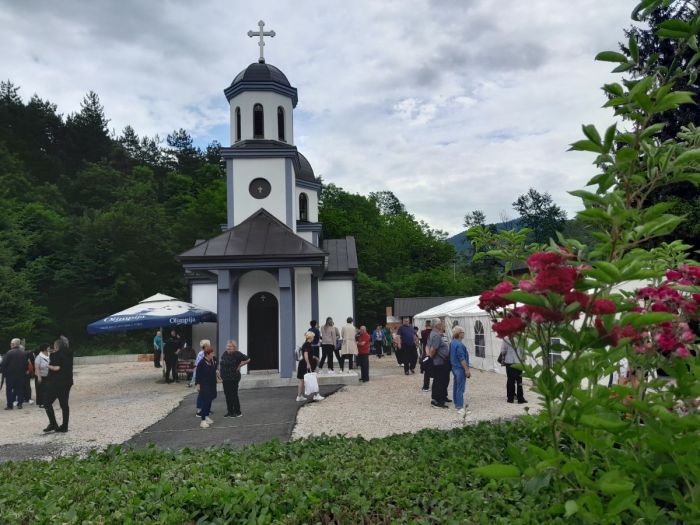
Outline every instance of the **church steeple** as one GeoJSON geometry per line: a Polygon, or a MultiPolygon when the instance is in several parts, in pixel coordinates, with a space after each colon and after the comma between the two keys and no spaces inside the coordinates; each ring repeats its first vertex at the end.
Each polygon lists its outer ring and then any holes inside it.
{"type": "Polygon", "coordinates": [[[260,48],[260,56],[258,62],[261,63],[265,63],[264,54],[264,48],[265,44],[264,39],[265,36],[274,37],[276,33],[272,30],[267,32],[263,30],[265,24],[263,20],[258,21],[259,31],[255,32],[250,29],[247,34],[250,37],[259,36],[259,42],[258,44],[260,48]]]}

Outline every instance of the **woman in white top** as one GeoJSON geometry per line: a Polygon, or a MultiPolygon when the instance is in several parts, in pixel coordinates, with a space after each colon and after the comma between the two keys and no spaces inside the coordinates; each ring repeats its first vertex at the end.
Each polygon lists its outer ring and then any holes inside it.
{"type": "Polygon", "coordinates": [[[43,408],[46,390],[46,379],[49,373],[49,363],[50,359],[49,352],[49,344],[43,344],[39,346],[39,351],[34,361],[34,365],[36,380],[35,388],[36,390],[36,402],[38,407],[43,408]]]}
{"type": "Polygon", "coordinates": [[[345,358],[349,359],[349,369],[353,370],[353,362],[354,356],[356,356],[358,352],[356,338],[357,330],[352,323],[354,318],[348,316],[347,320],[347,324],[342,327],[341,332],[342,344],[341,351],[341,358],[340,364],[342,373],[344,369],[345,358]]]}

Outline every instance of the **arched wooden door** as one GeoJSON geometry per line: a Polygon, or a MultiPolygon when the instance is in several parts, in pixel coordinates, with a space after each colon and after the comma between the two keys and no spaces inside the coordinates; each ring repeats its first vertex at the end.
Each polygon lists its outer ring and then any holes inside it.
{"type": "Polygon", "coordinates": [[[252,296],[248,303],[247,322],[247,333],[248,337],[247,354],[251,359],[249,370],[279,370],[279,313],[278,302],[275,296],[266,292],[261,292],[252,296]]]}

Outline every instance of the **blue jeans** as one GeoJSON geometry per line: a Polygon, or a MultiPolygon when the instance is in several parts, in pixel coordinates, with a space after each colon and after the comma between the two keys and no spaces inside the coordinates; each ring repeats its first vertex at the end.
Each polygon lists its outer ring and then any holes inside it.
{"type": "Polygon", "coordinates": [[[466,382],[466,374],[463,368],[459,367],[459,368],[452,367],[452,372],[454,376],[453,391],[453,399],[454,405],[456,409],[460,409],[464,408],[464,397],[466,382]]]}

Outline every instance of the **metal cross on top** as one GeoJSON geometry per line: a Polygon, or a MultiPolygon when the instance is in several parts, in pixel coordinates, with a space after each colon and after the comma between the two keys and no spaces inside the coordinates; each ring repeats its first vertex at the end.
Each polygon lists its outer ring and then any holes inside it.
{"type": "Polygon", "coordinates": [[[265,31],[263,30],[265,23],[261,19],[258,23],[259,31],[248,31],[247,35],[250,37],[259,36],[259,42],[260,52],[259,63],[265,63],[264,54],[264,48],[265,44],[264,39],[265,36],[271,37],[275,37],[275,31],[265,31]]]}

